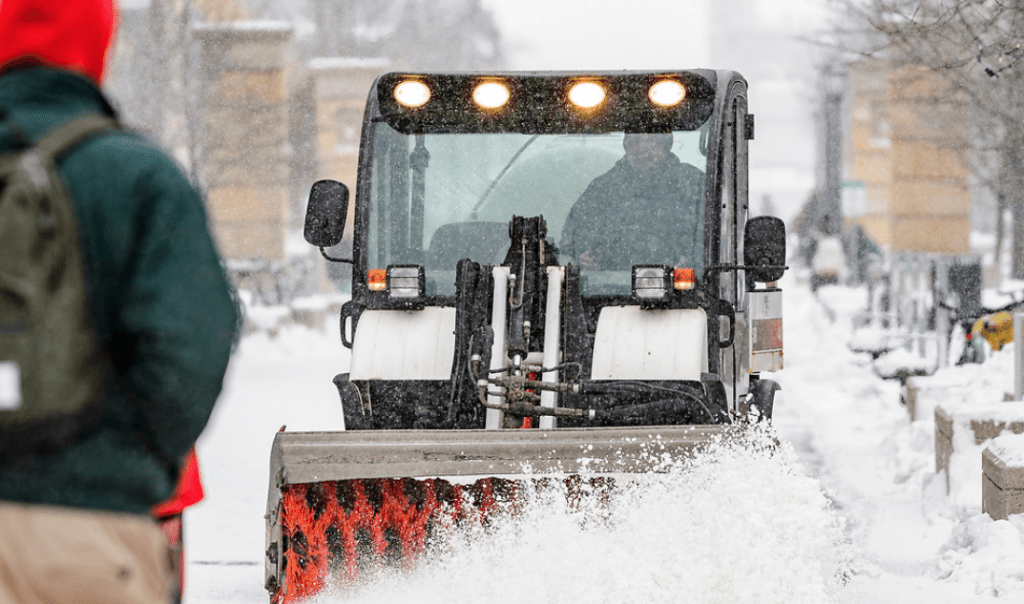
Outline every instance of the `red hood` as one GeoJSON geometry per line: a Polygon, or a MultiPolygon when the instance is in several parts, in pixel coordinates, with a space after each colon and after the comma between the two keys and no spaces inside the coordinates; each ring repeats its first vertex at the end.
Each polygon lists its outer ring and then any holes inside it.
{"type": "Polygon", "coordinates": [[[107,53],[113,41],[117,20],[116,0],[0,0],[0,69],[15,63],[26,62],[40,62],[86,75],[99,84],[103,79],[107,53]]]}

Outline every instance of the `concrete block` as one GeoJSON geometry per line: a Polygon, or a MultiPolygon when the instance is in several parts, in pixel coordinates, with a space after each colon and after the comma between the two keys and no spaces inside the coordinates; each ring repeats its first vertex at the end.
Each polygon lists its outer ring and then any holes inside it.
{"type": "Polygon", "coordinates": [[[903,384],[901,395],[901,399],[912,422],[918,419],[916,412],[917,400],[917,396],[919,388],[913,378],[907,378],[903,384]]]}
{"type": "Polygon", "coordinates": [[[997,437],[982,453],[982,510],[996,520],[1005,519],[1010,515],[1024,513],[1024,435],[1015,434],[997,437]]]}
{"type": "Polygon", "coordinates": [[[935,408],[935,460],[936,472],[946,471],[946,490],[949,491],[949,464],[953,449],[953,423],[952,418],[946,410],[940,406],[935,408]]]}
{"type": "MultiPolygon", "coordinates": [[[[936,472],[945,471],[947,492],[951,492],[959,478],[952,476],[963,472],[955,472],[953,460],[955,456],[970,455],[970,450],[1007,432],[1013,434],[1024,434],[1024,402],[1017,401],[975,405],[964,405],[948,409],[941,405],[935,407],[935,456],[936,472]]],[[[976,461],[966,460],[973,465],[976,461]]]]}

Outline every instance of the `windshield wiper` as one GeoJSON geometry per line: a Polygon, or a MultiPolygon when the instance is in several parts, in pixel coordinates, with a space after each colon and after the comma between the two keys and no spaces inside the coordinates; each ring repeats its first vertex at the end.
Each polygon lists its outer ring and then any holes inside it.
{"type": "Polygon", "coordinates": [[[490,184],[487,189],[478,201],[473,207],[470,214],[470,220],[477,220],[477,211],[487,198],[492,191],[512,166],[522,154],[540,135],[533,135],[524,143],[510,159],[504,167],[490,184]]]}

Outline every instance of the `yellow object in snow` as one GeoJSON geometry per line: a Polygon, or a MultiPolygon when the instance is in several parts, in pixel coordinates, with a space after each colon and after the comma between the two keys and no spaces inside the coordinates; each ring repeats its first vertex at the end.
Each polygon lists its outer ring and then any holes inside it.
{"type": "Polygon", "coordinates": [[[1013,327],[1013,318],[1011,312],[1001,311],[981,318],[972,326],[972,338],[983,337],[990,345],[994,351],[1000,351],[1003,345],[1013,342],[1014,338],[1013,327]]]}

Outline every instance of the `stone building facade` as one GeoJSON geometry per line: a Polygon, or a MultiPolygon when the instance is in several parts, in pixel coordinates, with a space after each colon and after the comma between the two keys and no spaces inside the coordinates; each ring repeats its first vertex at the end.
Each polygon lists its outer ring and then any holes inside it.
{"type": "Polygon", "coordinates": [[[859,223],[875,241],[895,252],[923,252],[962,254],[970,252],[971,212],[970,167],[970,118],[966,103],[951,91],[937,78],[923,69],[872,62],[849,64],[849,116],[845,172],[847,180],[858,183],[863,192],[863,207],[848,219],[859,223]]]}
{"type": "Polygon", "coordinates": [[[199,114],[198,177],[205,185],[210,217],[222,255],[232,259],[282,260],[286,258],[285,232],[289,224],[289,151],[288,147],[289,71],[285,54],[292,34],[291,26],[286,24],[237,22],[232,24],[202,24],[192,30],[201,55],[203,82],[199,114]]]}
{"type": "MultiPolygon", "coordinates": [[[[317,178],[332,178],[347,183],[354,193],[363,108],[372,80],[389,67],[386,60],[332,58],[303,61],[292,52],[295,33],[291,22],[249,21],[244,10],[231,2],[173,1],[135,11],[123,10],[122,29],[107,88],[117,102],[129,108],[123,121],[164,143],[204,192],[214,238],[239,288],[251,291],[256,302],[283,303],[295,296],[335,289],[319,253],[300,238],[308,188],[317,178]]],[[[342,272],[335,270],[330,273],[339,284],[342,272]]],[[[332,255],[345,256],[348,250],[335,250],[332,255]]]]}

